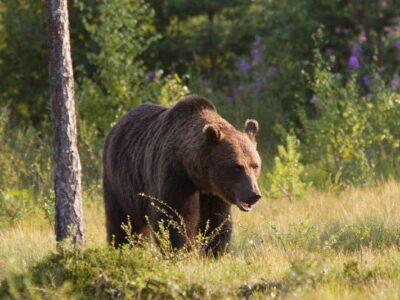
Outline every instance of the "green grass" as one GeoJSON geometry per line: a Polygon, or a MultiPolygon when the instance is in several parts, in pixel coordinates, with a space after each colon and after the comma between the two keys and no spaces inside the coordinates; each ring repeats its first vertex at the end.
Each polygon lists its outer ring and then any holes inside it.
{"type": "Polygon", "coordinates": [[[327,192],[309,191],[302,200],[295,201],[263,199],[250,214],[234,211],[235,229],[230,253],[216,260],[196,255],[185,255],[166,260],[151,248],[114,250],[107,247],[105,242],[104,215],[100,195],[85,205],[85,220],[87,243],[85,251],[72,251],[61,257],[56,255],[52,224],[39,214],[31,215],[10,226],[3,226],[0,230],[0,279],[3,283],[0,289],[0,296],[11,295],[16,298],[90,298],[95,295],[99,298],[117,297],[160,298],[229,299],[233,298],[338,299],[398,299],[400,295],[400,218],[400,184],[393,180],[371,187],[353,188],[340,192],[327,192]]]}

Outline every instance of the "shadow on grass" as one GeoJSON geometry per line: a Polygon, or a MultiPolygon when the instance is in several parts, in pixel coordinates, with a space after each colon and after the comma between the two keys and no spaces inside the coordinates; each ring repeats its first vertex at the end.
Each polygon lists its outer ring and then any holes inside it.
{"type": "Polygon", "coordinates": [[[274,299],[281,299],[291,294],[298,298],[298,292],[310,292],[316,289],[318,286],[331,284],[356,288],[367,286],[378,280],[389,279],[397,279],[399,272],[399,266],[395,265],[389,261],[383,264],[376,264],[371,266],[363,262],[352,259],[346,259],[337,266],[332,265],[323,257],[317,258],[302,258],[291,261],[289,269],[284,273],[280,280],[272,281],[268,279],[260,279],[252,284],[245,284],[240,287],[238,294],[239,298],[252,299],[262,299],[266,297],[274,299]]]}
{"type": "Polygon", "coordinates": [[[321,244],[332,249],[340,251],[357,251],[363,248],[378,249],[382,249],[397,246],[400,244],[400,228],[399,224],[388,224],[382,220],[374,219],[366,219],[350,225],[346,225],[338,223],[330,224],[324,228],[320,235],[321,244]]]}
{"type": "Polygon", "coordinates": [[[343,251],[348,252],[357,251],[364,248],[375,249],[382,249],[400,246],[400,223],[388,223],[383,220],[371,218],[371,219],[358,220],[350,224],[346,224],[338,222],[324,224],[322,225],[304,221],[296,223],[291,223],[283,226],[279,224],[270,224],[264,229],[257,232],[249,232],[245,239],[240,239],[236,245],[232,245],[235,251],[244,251],[256,248],[263,244],[268,244],[280,248],[285,252],[294,250],[319,251],[324,250],[343,251]]]}

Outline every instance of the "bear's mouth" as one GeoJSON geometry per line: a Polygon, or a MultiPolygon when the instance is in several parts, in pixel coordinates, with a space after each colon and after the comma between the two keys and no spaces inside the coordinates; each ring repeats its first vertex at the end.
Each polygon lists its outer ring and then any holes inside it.
{"type": "Polygon", "coordinates": [[[248,203],[245,202],[240,200],[235,194],[234,196],[234,200],[236,201],[234,201],[238,208],[243,211],[246,212],[250,212],[252,209],[252,204],[248,203]]]}

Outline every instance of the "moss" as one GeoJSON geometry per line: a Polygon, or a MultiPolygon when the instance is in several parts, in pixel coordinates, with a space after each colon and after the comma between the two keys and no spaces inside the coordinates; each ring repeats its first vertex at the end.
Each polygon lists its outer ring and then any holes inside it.
{"type": "Polygon", "coordinates": [[[47,297],[62,290],[67,295],[79,298],[90,298],[94,295],[98,298],[155,298],[170,299],[185,298],[188,291],[194,289],[187,287],[185,279],[174,272],[170,261],[161,259],[143,248],[133,248],[125,247],[121,249],[103,248],[82,250],[74,249],[61,255],[51,255],[29,269],[27,273],[13,276],[6,279],[2,284],[0,290],[0,297],[21,298],[47,297]]]}

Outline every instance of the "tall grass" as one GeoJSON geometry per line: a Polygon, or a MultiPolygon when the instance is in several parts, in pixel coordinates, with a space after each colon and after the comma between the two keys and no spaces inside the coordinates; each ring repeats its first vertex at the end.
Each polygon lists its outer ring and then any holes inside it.
{"type": "MultiPolygon", "coordinates": [[[[51,134],[48,129],[43,128],[40,130],[33,127],[22,128],[13,126],[9,123],[8,110],[0,107],[0,223],[0,227],[11,225],[30,214],[34,215],[40,212],[44,212],[44,218],[52,223],[54,213],[53,177],[52,165],[51,134]]],[[[93,199],[101,190],[101,152],[103,139],[98,137],[97,129],[80,122],[79,150],[83,166],[83,184],[87,199],[93,199]]]]}
{"type": "MultiPolygon", "coordinates": [[[[182,259],[172,262],[168,260],[154,267],[166,270],[172,276],[159,275],[160,294],[167,297],[190,298],[195,295],[202,298],[237,298],[256,297],[314,298],[319,299],[336,298],[395,298],[400,292],[400,252],[398,248],[400,234],[400,205],[398,201],[400,185],[392,180],[372,187],[350,188],[341,192],[329,192],[309,191],[302,200],[291,202],[284,200],[262,199],[251,213],[247,214],[234,210],[235,229],[230,253],[217,260],[195,255],[187,255],[182,259]]],[[[53,228],[41,213],[18,221],[13,227],[0,228],[0,279],[10,278],[19,272],[32,272],[32,266],[55,251],[53,228]]],[[[65,278],[62,285],[43,285],[37,283],[30,288],[35,291],[44,289],[45,296],[62,291],[70,296],[77,292],[76,271],[84,263],[93,276],[110,273],[120,277],[119,270],[125,270],[128,282],[140,278],[145,283],[141,293],[149,292],[149,284],[155,280],[156,273],[143,269],[138,278],[129,278],[129,265],[115,265],[106,258],[107,264],[101,265],[102,257],[115,256],[114,252],[108,253],[105,246],[105,227],[100,195],[93,200],[85,203],[85,220],[87,232],[87,251],[93,251],[76,258],[76,264],[70,267],[71,260],[62,262],[71,268],[64,272],[71,272],[73,278],[65,278]],[[64,290],[67,280],[75,281],[70,289],[64,290]]],[[[142,255],[132,250],[125,250],[124,255],[142,255]]],[[[85,287],[97,284],[89,277],[85,287]]],[[[157,289],[151,290],[151,297],[157,298],[157,289]]],[[[133,293],[140,298],[140,291],[133,289],[133,293]]],[[[131,268],[139,268],[134,261],[131,268]]],[[[87,296],[84,289],[78,293],[87,296]]],[[[109,279],[110,286],[117,283],[109,279]]]]}

